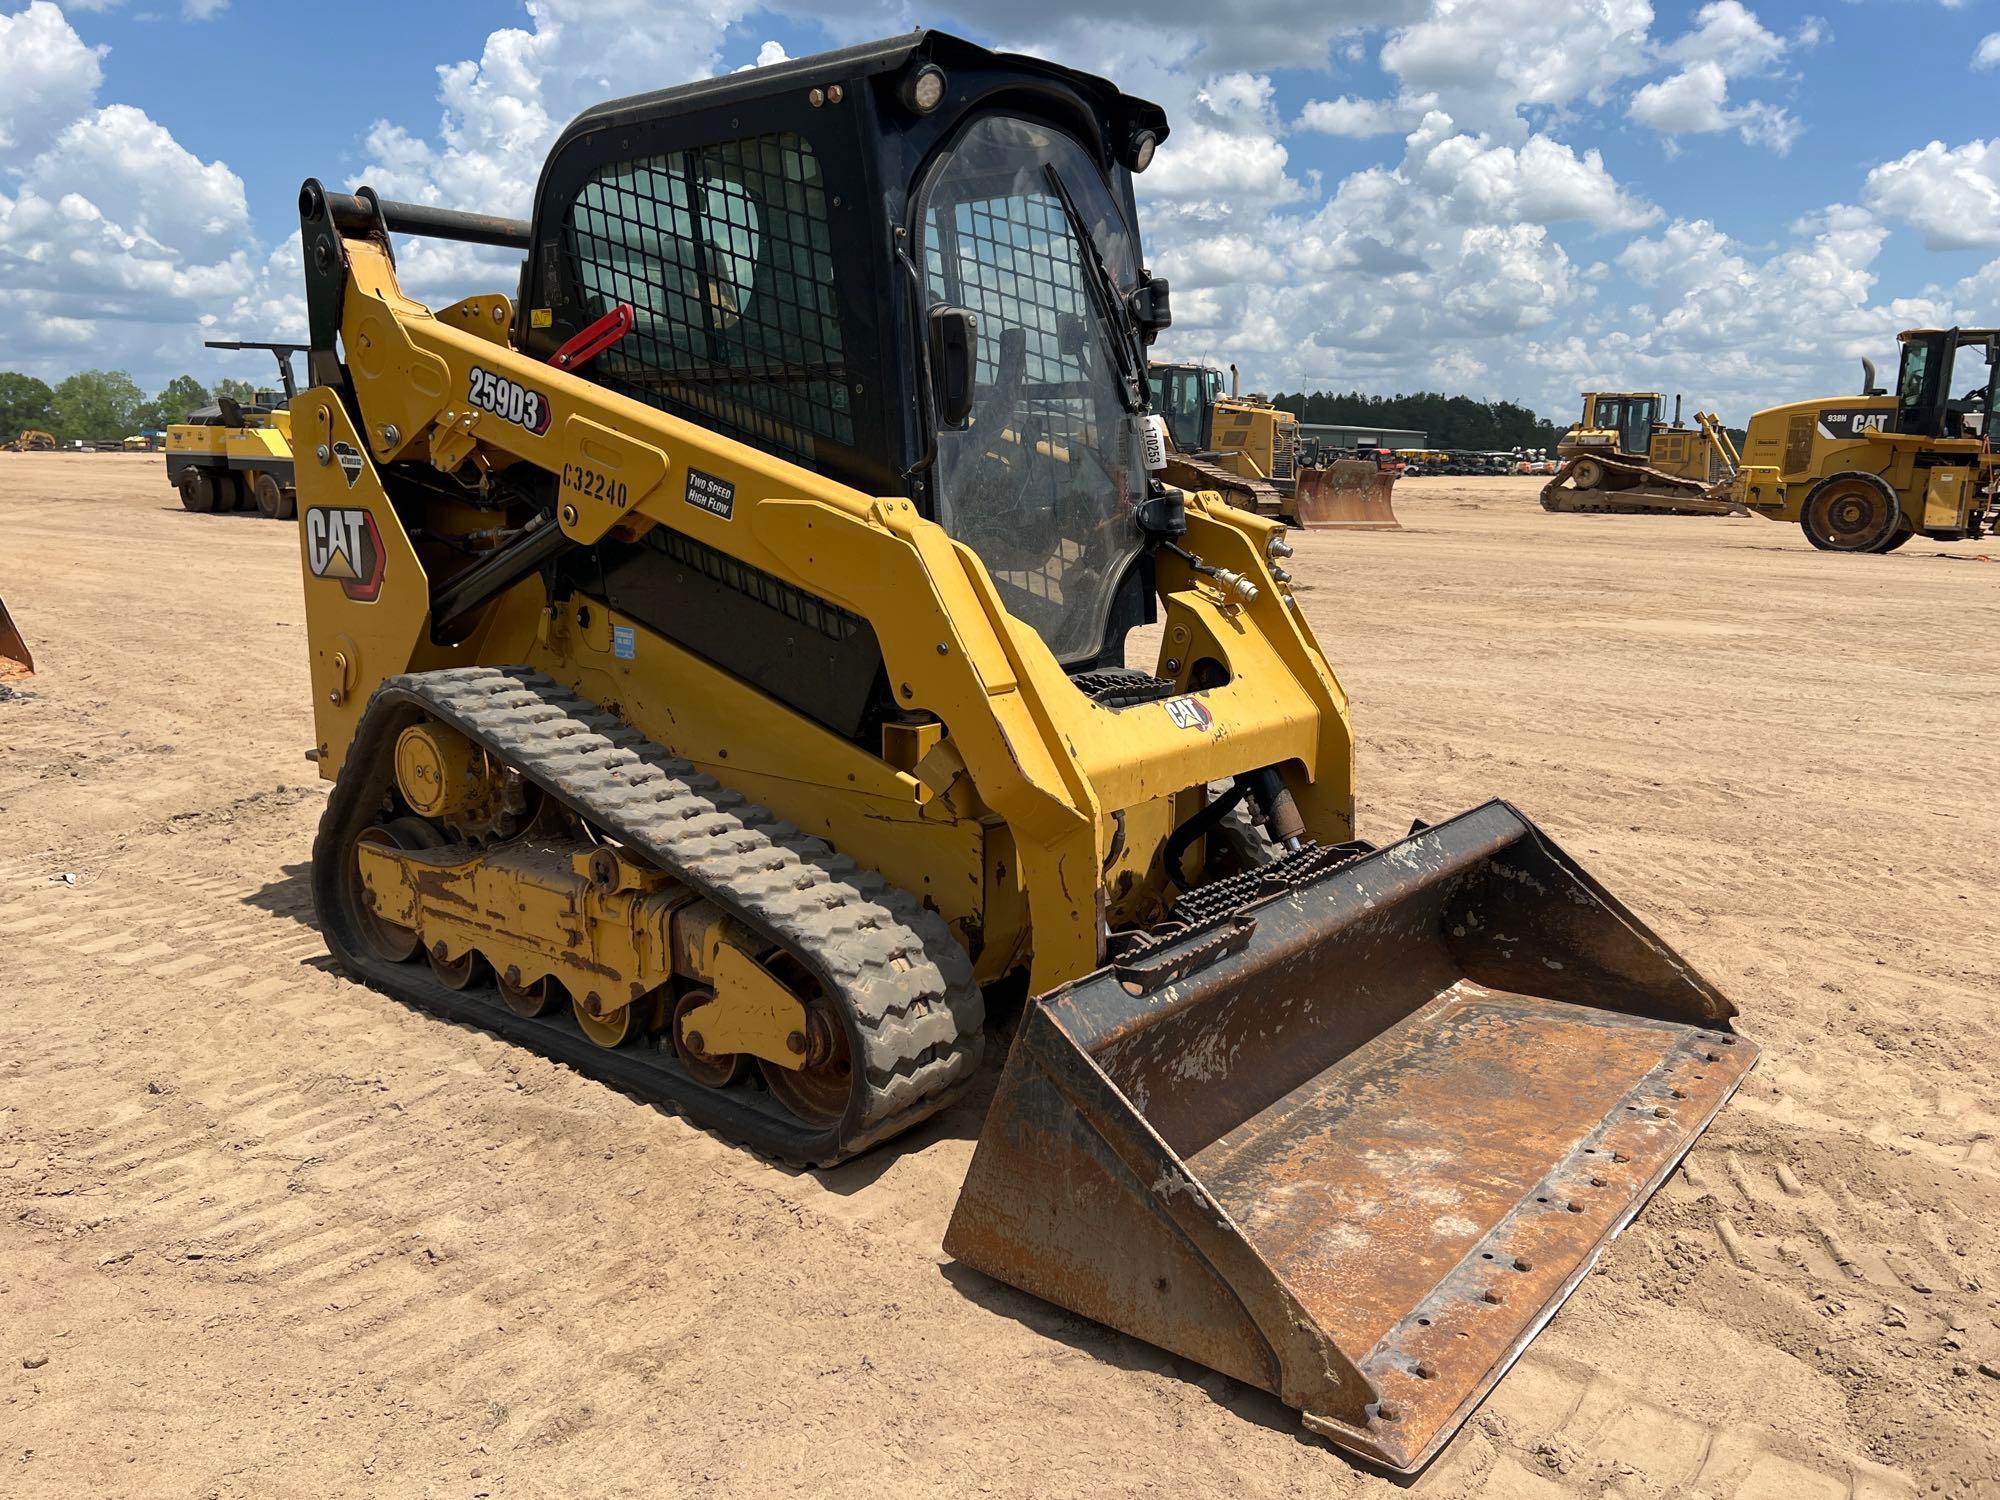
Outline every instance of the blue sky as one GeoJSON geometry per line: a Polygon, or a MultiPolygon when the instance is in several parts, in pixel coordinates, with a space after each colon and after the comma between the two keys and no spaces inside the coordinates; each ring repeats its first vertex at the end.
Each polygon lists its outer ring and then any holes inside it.
{"type": "MultiPolygon", "coordinates": [[[[149,389],[182,370],[262,376],[258,358],[210,355],[200,339],[298,334],[295,189],[306,174],[450,205],[524,214],[540,154],[566,117],[592,100],[930,23],[1095,69],[1166,104],[1177,132],[1139,186],[1152,263],[1175,281],[1178,321],[1167,352],[1239,361],[1255,386],[1468,390],[1566,413],[1583,384],[1662,386],[1741,418],[1753,407],[1851,385],[1859,353],[1888,358],[1896,328],[1930,320],[2000,321],[2000,143],[1984,135],[2000,58],[2000,0],[1836,0],[1810,5],[1628,0],[1242,0],[1225,10],[1187,0],[1101,0],[1088,14],[1062,0],[911,11],[887,0],[770,9],[745,0],[394,4],[349,0],[335,25],[312,7],[219,0],[0,1],[0,364],[53,378],[86,364],[128,368],[149,389]],[[374,52],[336,50],[372,33],[387,43],[374,52]]],[[[510,283],[499,257],[434,246],[404,257],[414,289],[436,301],[510,283]]]]}

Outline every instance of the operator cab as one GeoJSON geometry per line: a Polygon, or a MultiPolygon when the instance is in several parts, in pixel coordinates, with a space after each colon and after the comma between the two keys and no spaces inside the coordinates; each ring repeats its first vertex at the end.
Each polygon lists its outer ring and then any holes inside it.
{"type": "Polygon", "coordinates": [[[546,358],[579,333],[629,305],[632,330],[578,372],[619,392],[875,495],[903,496],[980,555],[1007,603],[1072,670],[1122,661],[1124,633],[1155,613],[1140,506],[1151,494],[1141,437],[1148,399],[1144,349],[1168,322],[1166,285],[1144,267],[1131,182],[1168,133],[1164,112],[1095,76],[925,31],[602,105],[572,121],[554,148],[539,184],[518,322],[523,351],[546,358]]]}
{"type": "Polygon", "coordinates": [[[1895,432],[1946,439],[1985,437],[1987,413],[1991,410],[2000,378],[2000,329],[1911,329],[1900,334],[1901,360],[1896,389],[1895,432]],[[1983,350],[1986,368],[1984,380],[1955,399],[1951,397],[1958,354],[1961,349],[1983,350]]]}
{"type": "Polygon", "coordinates": [[[1176,449],[1187,454],[1204,451],[1212,445],[1211,420],[1214,404],[1222,396],[1222,375],[1219,369],[1189,364],[1154,364],[1150,366],[1151,408],[1165,419],[1176,449]]]}
{"type": "Polygon", "coordinates": [[[1597,431],[1614,431],[1617,435],[1616,447],[1621,453],[1646,454],[1650,449],[1652,436],[1664,400],[1659,393],[1599,393],[1594,396],[1593,416],[1586,426],[1597,431]]]}

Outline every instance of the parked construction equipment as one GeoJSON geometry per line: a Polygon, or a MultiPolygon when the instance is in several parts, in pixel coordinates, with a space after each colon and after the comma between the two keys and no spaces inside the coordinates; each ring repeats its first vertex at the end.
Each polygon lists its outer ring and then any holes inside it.
{"type": "Polygon", "coordinates": [[[1889,552],[1919,535],[1938,540],[1978,539],[1996,529],[1996,464],[1988,421],[2000,388],[2000,329],[1911,329],[1900,334],[1900,369],[1894,394],[1879,388],[1873,363],[1864,359],[1862,395],[1824,398],[1759,411],[1750,421],[1734,496],[1755,513],[1775,520],[1796,521],[1816,549],[1844,552],[1889,552]],[[1980,383],[1953,399],[1954,367],[1960,349],[1979,349],[1986,360],[1980,383]]]}
{"type": "Polygon", "coordinates": [[[1232,364],[1228,394],[1223,393],[1221,370],[1205,365],[1156,363],[1149,366],[1153,408],[1165,421],[1172,445],[1164,478],[1179,487],[1220,493],[1229,503],[1256,514],[1312,529],[1401,529],[1394,515],[1391,495],[1396,474],[1368,460],[1342,457],[1311,466],[1303,462],[1298,418],[1259,395],[1241,395],[1239,372],[1232,364]]]}
{"type": "Polygon", "coordinates": [[[1694,428],[1682,424],[1680,397],[1676,397],[1672,423],[1663,421],[1664,396],[1656,392],[1585,392],[1582,418],[1561,437],[1557,451],[1561,466],[1541,493],[1541,504],[1549,511],[1684,515],[1744,514],[1742,507],[1727,492],[1741,460],[1719,418],[1705,411],[1696,412],[1694,428]]]}
{"type": "Polygon", "coordinates": [[[594,107],[558,136],[527,223],[302,187],[311,387],[293,405],[317,764],[333,784],[312,856],[317,921],[345,970],[410,1002],[496,1031],[785,1163],[830,1164],[890,1138],[961,1096],[980,1066],[989,989],[1020,1019],[945,1245],[961,1262],[1277,1394],[1336,1444],[1405,1472],[1434,1455],[1706,1126],[1756,1057],[1730,1030],[1731,1004],[1519,812],[1495,801],[1377,849],[1355,839],[1352,731],[1345,696],[1289,589],[1279,522],[1158,480],[1144,350],[1169,320],[1167,286],[1145,269],[1131,183],[1168,131],[1160,108],[1057,64],[923,32],[594,107]],[[520,250],[525,304],[483,293],[433,313],[399,288],[392,236],[430,234],[520,250]],[[1128,632],[1160,625],[1154,671],[1124,667],[1128,632]]]}
{"type": "Polygon", "coordinates": [[[1370,456],[1337,458],[1315,465],[1301,465],[1298,474],[1293,511],[1297,524],[1308,529],[1355,530],[1402,530],[1392,504],[1395,482],[1406,471],[1400,467],[1382,464],[1370,456]]]}
{"type": "Polygon", "coordinates": [[[21,432],[15,439],[0,445],[0,452],[20,452],[53,451],[58,445],[54,436],[46,431],[30,429],[21,432]]]}
{"type": "Polygon", "coordinates": [[[277,359],[283,393],[261,390],[247,405],[225,396],[166,429],[166,473],[186,509],[199,512],[257,509],[265,518],[290,520],[296,513],[296,488],[288,404],[297,391],[290,359],[307,346],[275,342],[207,341],[207,347],[231,350],[266,350],[277,359]]]}

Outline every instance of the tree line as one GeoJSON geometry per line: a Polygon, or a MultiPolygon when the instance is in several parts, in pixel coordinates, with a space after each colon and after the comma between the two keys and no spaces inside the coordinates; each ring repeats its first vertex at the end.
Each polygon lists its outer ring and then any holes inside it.
{"type": "Polygon", "coordinates": [[[35,377],[0,370],[0,441],[9,441],[25,430],[49,431],[58,440],[113,441],[185,420],[191,412],[225,396],[248,403],[257,390],[250,382],[224,377],[208,387],[191,375],[176,376],[150,399],[126,371],[87,370],[71,375],[53,387],[35,377]]]}
{"type": "Polygon", "coordinates": [[[1272,398],[1274,405],[1298,415],[1301,421],[1424,430],[1428,447],[1455,450],[1553,449],[1566,425],[1548,421],[1530,409],[1509,401],[1486,401],[1434,392],[1379,397],[1355,391],[1342,394],[1321,391],[1313,393],[1279,393],[1272,398]]]}

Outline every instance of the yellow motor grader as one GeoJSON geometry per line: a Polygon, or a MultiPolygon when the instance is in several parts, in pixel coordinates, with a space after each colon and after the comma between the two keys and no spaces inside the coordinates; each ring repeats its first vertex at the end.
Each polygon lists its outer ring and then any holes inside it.
{"type": "Polygon", "coordinates": [[[825,1167],[883,1143],[961,1097],[981,1069],[991,1014],[1007,1055],[945,1246],[960,1262],[1277,1394],[1337,1445],[1403,1471],[1433,1456],[1721,1108],[1754,1059],[1726,999],[1518,811],[1494,801],[1376,848],[1357,840],[1348,702],[1287,583],[1281,525],[1159,478],[1165,440],[1148,400],[1145,347],[1170,320],[1168,287],[1146,270],[1131,184],[1169,130],[1160,108],[1057,64],[924,32],[594,107],[558,137],[526,223],[332,192],[309,180],[300,195],[311,383],[292,403],[318,766],[332,783],[311,874],[326,941],[347,972],[411,1004],[490,1029],[779,1161],[825,1167]],[[519,300],[487,292],[434,311],[400,289],[394,237],[435,235],[520,251],[519,300]],[[1152,623],[1158,651],[1128,666],[1130,634],[1152,623]]]}
{"type": "Polygon", "coordinates": [[[2000,329],[1911,329],[1899,335],[1901,355],[1896,392],[1880,389],[1872,362],[1865,359],[1862,395],[1814,399],[1757,412],[1746,431],[1745,462],[1735,481],[1734,497],[1760,516],[1799,524],[1813,547],[1836,552],[1887,553],[1919,535],[1938,540],[1978,539],[1996,525],[1996,462],[1988,422],[2000,385],[2000,329]],[[1986,365],[1978,382],[1953,398],[1958,352],[1979,350],[1986,365]]]}
{"type": "Polygon", "coordinates": [[[1228,393],[1223,392],[1221,370],[1198,364],[1151,363],[1150,368],[1152,408],[1165,422],[1171,448],[1163,477],[1170,484],[1218,493],[1232,505],[1309,529],[1400,530],[1391,501],[1396,475],[1370,460],[1342,458],[1323,464],[1304,464],[1298,417],[1257,395],[1240,395],[1238,369],[1232,364],[1228,393]]]}
{"type": "Polygon", "coordinates": [[[1663,420],[1664,396],[1657,392],[1585,392],[1582,417],[1558,441],[1559,468],[1541,493],[1541,505],[1549,511],[1633,514],[1704,515],[1745,514],[1745,508],[1728,493],[1741,459],[1717,416],[1697,411],[1693,428],[1683,424],[1678,396],[1671,424],[1663,420]]]}

